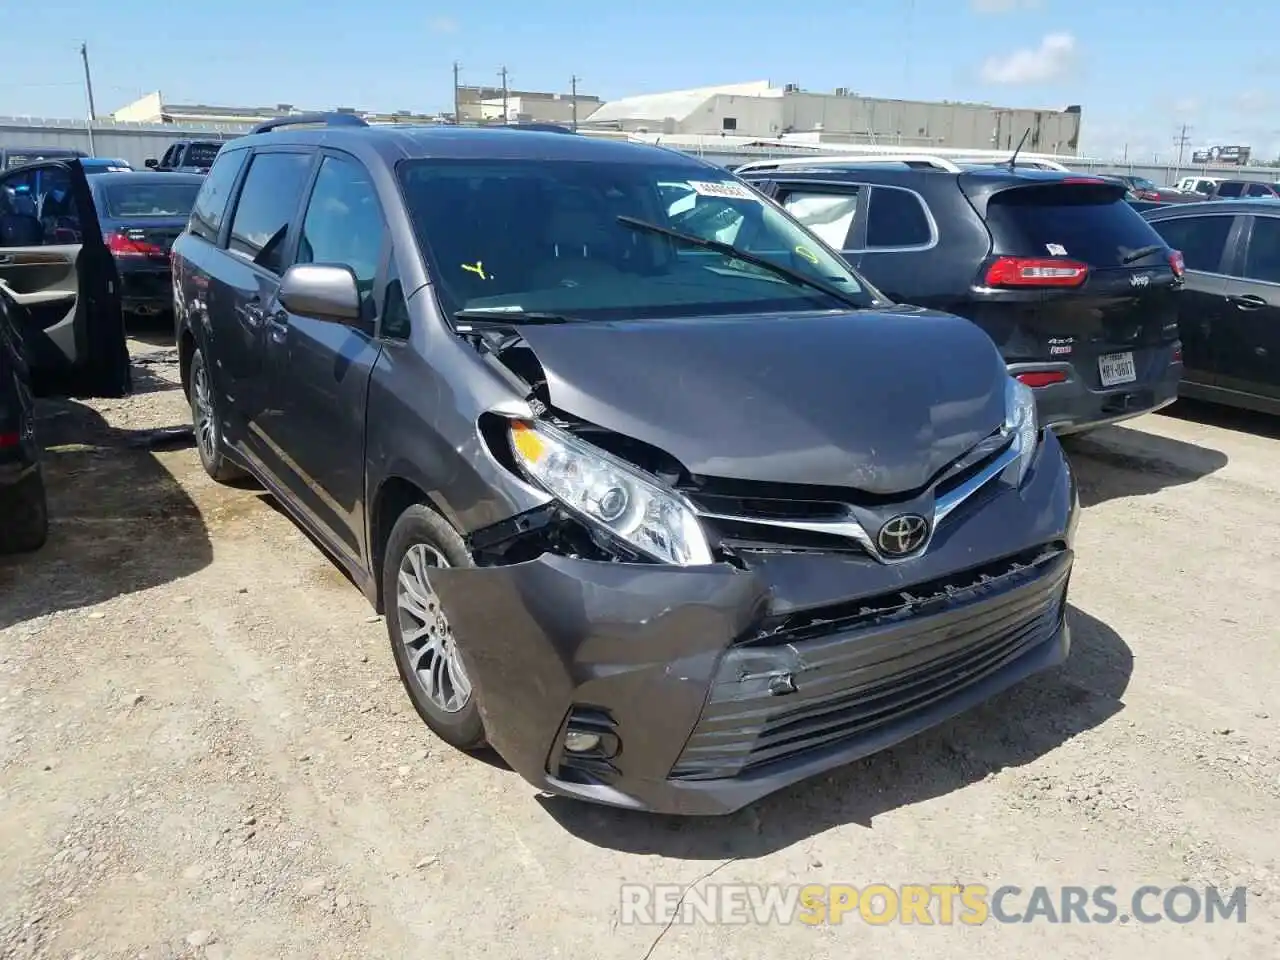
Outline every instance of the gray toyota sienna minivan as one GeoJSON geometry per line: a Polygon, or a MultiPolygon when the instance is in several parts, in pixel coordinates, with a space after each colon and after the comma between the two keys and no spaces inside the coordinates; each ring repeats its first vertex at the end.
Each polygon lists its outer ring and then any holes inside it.
{"type": "Polygon", "coordinates": [[[723,169],[671,150],[544,129],[370,126],[348,115],[316,115],[270,121],[221,150],[173,252],[176,328],[202,463],[216,480],[251,473],[324,546],[386,617],[392,652],[412,704],[437,736],[464,750],[491,744],[524,779],[555,793],[626,807],[682,814],[726,814],[779,788],[900,741],[1065,658],[1069,644],[1065,613],[1077,503],[1074,481],[1055,438],[1038,427],[1031,390],[1009,377],[991,338],[964,319],[890,303],[794,218],[723,169]]]}

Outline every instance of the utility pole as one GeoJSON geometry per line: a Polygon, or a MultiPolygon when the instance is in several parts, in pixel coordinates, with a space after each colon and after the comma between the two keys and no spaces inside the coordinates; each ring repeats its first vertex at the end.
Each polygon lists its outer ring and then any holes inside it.
{"type": "Polygon", "coordinates": [[[1183,123],[1181,127],[1180,134],[1173,140],[1174,144],[1178,149],[1177,160],[1177,164],[1175,168],[1174,179],[1176,183],[1180,175],[1185,149],[1190,141],[1187,124],[1183,123]]]}
{"type": "Polygon", "coordinates": [[[503,123],[505,124],[509,123],[509,102],[508,69],[504,66],[500,68],[499,75],[501,79],[502,87],[503,123]]]}
{"type": "Polygon", "coordinates": [[[578,128],[577,101],[577,88],[578,78],[575,74],[571,79],[571,97],[572,119],[572,129],[576,132],[578,128]]]}
{"type": "Polygon", "coordinates": [[[461,124],[460,98],[460,73],[461,67],[459,61],[454,61],[452,66],[453,74],[453,92],[454,114],[454,124],[461,124]]]}
{"type": "Polygon", "coordinates": [[[80,49],[83,65],[88,107],[88,121],[87,128],[89,152],[91,155],[95,154],[93,124],[96,114],[91,75],[86,43],[82,42],[80,49]]]}

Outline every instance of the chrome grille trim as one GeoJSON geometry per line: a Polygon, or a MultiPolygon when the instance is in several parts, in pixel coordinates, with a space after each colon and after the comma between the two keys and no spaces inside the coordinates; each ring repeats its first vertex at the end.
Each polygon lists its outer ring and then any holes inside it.
{"type": "Polygon", "coordinates": [[[704,519],[783,528],[833,536],[854,541],[871,557],[884,564],[893,564],[909,561],[927,551],[938,526],[968,500],[997,478],[1018,460],[1019,454],[1016,445],[1010,445],[998,457],[977,473],[935,500],[928,538],[920,548],[910,555],[899,558],[888,558],[882,555],[868,531],[851,515],[835,520],[809,520],[772,518],[714,512],[699,509],[696,514],[704,519]]]}

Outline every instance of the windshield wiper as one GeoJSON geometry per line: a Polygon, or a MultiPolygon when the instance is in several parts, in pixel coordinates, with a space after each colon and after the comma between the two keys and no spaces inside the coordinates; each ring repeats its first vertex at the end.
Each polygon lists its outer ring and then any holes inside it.
{"type": "Polygon", "coordinates": [[[689,245],[717,252],[729,257],[754,265],[796,285],[808,287],[814,289],[857,309],[864,309],[866,305],[858,302],[854,296],[833,286],[828,282],[811,277],[799,271],[737,247],[732,244],[679,231],[641,219],[619,214],[617,221],[627,226],[661,235],[689,245]]]}
{"type": "Polygon", "coordinates": [[[1140,248],[1122,257],[1121,264],[1130,264],[1165,249],[1164,245],[1151,245],[1140,248]]]}
{"type": "Polygon", "coordinates": [[[454,314],[455,320],[483,325],[515,326],[520,325],[543,325],[582,322],[579,318],[548,312],[533,312],[517,310],[475,308],[461,310],[454,314]]]}

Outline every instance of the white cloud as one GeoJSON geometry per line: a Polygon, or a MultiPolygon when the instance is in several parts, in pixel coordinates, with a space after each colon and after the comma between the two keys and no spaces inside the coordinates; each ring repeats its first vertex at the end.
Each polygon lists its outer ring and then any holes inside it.
{"type": "Polygon", "coordinates": [[[981,77],[985,82],[995,84],[1031,84],[1048,82],[1060,79],[1069,72],[1075,61],[1077,50],[1075,38],[1070,33],[1053,33],[1045,36],[1038,47],[1020,49],[1006,56],[988,58],[982,66],[981,77]]]}
{"type": "Polygon", "coordinates": [[[442,34],[449,34],[456,33],[458,29],[458,25],[457,21],[450,17],[444,16],[433,18],[429,23],[429,28],[433,33],[442,34]]]}
{"type": "Polygon", "coordinates": [[[970,0],[970,6],[976,12],[982,14],[996,14],[1009,13],[1021,10],[1030,10],[1039,9],[1042,5],[1041,0],[970,0]]]}

